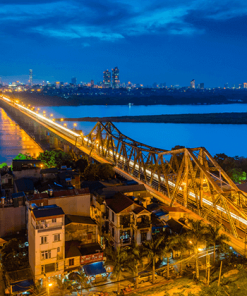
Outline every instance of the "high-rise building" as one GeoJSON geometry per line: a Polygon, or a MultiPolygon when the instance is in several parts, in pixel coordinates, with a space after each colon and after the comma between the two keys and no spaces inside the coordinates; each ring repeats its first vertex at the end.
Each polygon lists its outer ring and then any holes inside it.
{"type": "Polygon", "coordinates": [[[112,87],[115,88],[119,88],[120,84],[119,75],[119,71],[118,67],[114,67],[116,68],[112,69],[112,87]]]}
{"type": "Polygon", "coordinates": [[[94,80],[91,80],[91,87],[94,87],[94,80]]]}
{"type": "Polygon", "coordinates": [[[33,84],[33,71],[31,68],[29,71],[29,80],[31,87],[33,84]]]}
{"type": "Polygon", "coordinates": [[[60,82],[58,81],[54,83],[56,84],[55,85],[56,89],[60,89],[60,82]]]}
{"type": "Polygon", "coordinates": [[[245,89],[246,87],[247,89],[247,83],[243,83],[245,89]]]}
{"type": "Polygon", "coordinates": [[[77,78],[76,77],[72,77],[71,82],[74,86],[75,85],[77,84],[77,78]]]}
{"type": "Polygon", "coordinates": [[[199,87],[200,85],[200,89],[204,89],[204,83],[200,83],[199,87]]]}
{"type": "Polygon", "coordinates": [[[195,79],[193,79],[190,83],[190,85],[191,89],[195,89],[195,79]]]}
{"type": "Polygon", "coordinates": [[[111,85],[111,75],[110,71],[107,70],[103,72],[103,80],[104,88],[109,88],[111,85]]]}

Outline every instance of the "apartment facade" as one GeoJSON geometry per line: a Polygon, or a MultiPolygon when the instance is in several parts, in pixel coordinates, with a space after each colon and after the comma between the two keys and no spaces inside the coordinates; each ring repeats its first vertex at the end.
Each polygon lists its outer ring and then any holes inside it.
{"type": "Polygon", "coordinates": [[[28,230],[29,252],[29,262],[34,276],[35,282],[41,279],[41,283],[55,276],[63,276],[64,272],[65,244],[65,215],[62,209],[56,205],[39,207],[35,206],[29,208],[28,215],[28,230]]]}

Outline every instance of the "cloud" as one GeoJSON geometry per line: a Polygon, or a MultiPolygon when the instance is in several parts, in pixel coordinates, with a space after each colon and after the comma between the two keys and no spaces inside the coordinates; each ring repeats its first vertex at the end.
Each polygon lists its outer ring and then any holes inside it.
{"type": "Polygon", "coordinates": [[[118,0],[120,1],[106,0],[103,2],[99,0],[73,0],[69,2],[66,0],[53,1],[31,0],[0,0],[0,25],[5,24],[0,29],[0,33],[4,30],[10,34],[18,36],[20,34],[38,34],[46,38],[69,39],[84,39],[86,44],[91,39],[102,41],[112,42],[122,40],[128,36],[145,35],[186,35],[203,34],[210,27],[210,23],[221,22],[243,16],[247,14],[247,3],[242,0],[231,1],[227,0],[223,1],[207,0],[178,0],[174,1],[170,0],[159,0],[152,2],[148,0],[118,0]]]}
{"type": "Polygon", "coordinates": [[[92,46],[88,43],[85,42],[81,44],[83,45],[82,46],[84,47],[88,47],[92,46]]]}

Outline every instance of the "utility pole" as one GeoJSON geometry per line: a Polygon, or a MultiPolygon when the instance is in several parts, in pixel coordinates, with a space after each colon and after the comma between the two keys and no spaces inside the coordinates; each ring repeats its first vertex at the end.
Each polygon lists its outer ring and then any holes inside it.
{"type": "Polygon", "coordinates": [[[222,268],[222,260],[221,262],[220,269],[218,283],[218,288],[220,285],[221,276],[222,268]]]}

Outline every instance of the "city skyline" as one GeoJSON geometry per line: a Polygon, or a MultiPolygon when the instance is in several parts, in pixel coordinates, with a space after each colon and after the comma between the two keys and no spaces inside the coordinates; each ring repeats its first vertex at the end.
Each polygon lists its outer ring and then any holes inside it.
{"type": "Polygon", "coordinates": [[[169,85],[188,85],[192,78],[199,82],[203,82],[209,87],[221,86],[228,82],[232,85],[245,82],[247,75],[243,62],[245,58],[246,33],[243,24],[246,18],[247,8],[247,3],[241,0],[224,2],[199,0],[200,1],[158,1],[152,3],[126,0],[118,3],[109,0],[102,3],[96,0],[90,3],[82,1],[53,1],[13,0],[7,1],[3,0],[0,11],[1,17],[2,54],[4,58],[1,64],[0,75],[4,81],[15,81],[28,76],[28,69],[33,69],[33,81],[68,81],[70,77],[76,76],[79,81],[102,81],[102,72],[105,68],[117,65],[121,71],[121,80],[145,84],[165,82],[169,85]]]}

